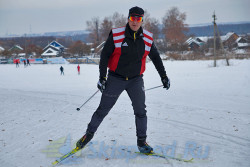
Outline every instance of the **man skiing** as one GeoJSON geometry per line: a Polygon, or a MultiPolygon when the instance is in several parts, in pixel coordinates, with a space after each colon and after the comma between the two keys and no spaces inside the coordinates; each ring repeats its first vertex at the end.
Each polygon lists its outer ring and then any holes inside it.
{"type": "Polygon", "coordinates": [[[97,85],[98,89],[102,92],[101,100],[99,106],[96,111],[95,111],[87,128],[86,133],[76,144],[76,149],[81,149],[93,138],[94,134],[104,118],[115,104],[120,94],[125,90],[128,94],[132,102],[135,117],[137,141],[138,150],[142,153],[149,153],[153,151],[153,148],[148,145],[146,141],[147,121],[144,86],[143,77],[143,72],[145,71],[146,57],[149,56],[157,70],[161,78],[164,88],[169,89],[170,83],[158,51],[153,41],[153,34],[141,27],[143,21],[144,11],[142,8],[136,6],[129,9],[128,22],[126,26],[112,29],[102,51],[99,68],[100,75],[97,85]],[[106,77],[107,73],[107,67],[109,68],[108,77],[106,77]]]}
{"type": "Polygon", "coordinates": [[[27,67],[29,65],[30,67],[30,62],[28,58],[27,60],[27,67]]]}
{"type": "Polygon", "coordinates": [[[60,67],[61,75],[64,75],[64,68],[62,66],[60,67]]]}

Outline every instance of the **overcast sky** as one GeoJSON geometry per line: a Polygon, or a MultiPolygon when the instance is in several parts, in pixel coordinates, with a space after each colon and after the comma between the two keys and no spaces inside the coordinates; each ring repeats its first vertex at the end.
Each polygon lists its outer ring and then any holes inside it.
{"type": "Polygon", "coordinates": [[[219,22],[233,22],[250,21],[250,0],[0,0],[0,37],[7,34],[16,34],[20,35],[26,33],[33,33],[52,32],[61,31],[82,30],[86,30],[86,21],[94,17],[99,17],[102,19],[107,16],[112,16],[116,11],[127,16],[130,8],[134,6],[139,6],[148,11],[151,16],[157,18],[161,23],[163,15],[172,7],[177,7],[181,12],[185,12],[187,16],[186,24],[190,24],[211,23],[213,11],[215,10],[219,22]]]}

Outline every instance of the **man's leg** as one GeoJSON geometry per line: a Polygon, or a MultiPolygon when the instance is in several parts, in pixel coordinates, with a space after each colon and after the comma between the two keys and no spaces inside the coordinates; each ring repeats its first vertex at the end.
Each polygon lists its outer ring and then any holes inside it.
{"type": "Polygon", "coordinates": [[[98,108],[97,109],[92,116],[90,123],[89,122],[88,127],[86,133],[76,144],[76,148],[79,149],[83,148],[89,141],[93,138],[94,134],[106,115],[108,114],[108,113],[114,105],[120,95],[124,89],[124,83],[122,83],[122,81],[114,77],[110,76],[109,76],[107,81],[106,88],[103,92],[102,94],[101,101],[98,108]]]}
{"type": "Polygon", "coordinates": [[[146,141],[146,137],[147,137],[146,133],[147,129],[147,118],[146,111],[145,98],[144,83],[141,75],[140,77],[136,78],[128,85],[127,89],[126,89],[131,100],[134,111],[135,117],[136,126],[137,140],[137,144],[138,148],[141,153],[149,153],[153,151],[153,148],[148,145],[146,141]]]}
{"type": "Polygon", "coordinates": [[[142,76],[141,76],[131,80],[131,83],[129,83],[127,88],[126,89],[127,92],[132,102],[132,104],[134,111],[136,127],[136,135],[139,137],[145,137],[146,139],[147,124],[147,120],[145,100],[144,82],[143,81],[142,76]]]}
{"type": "Polygon", "coordinates": [[[97,129],[105,117],[114,105],[116,102],[119,96],[125,88],[125,84],[124,83],[125,81],[115,77],[111,76],[109,76],[107,81],[106,88],[103,92],[102,94],[101,101],[98,108],[97,109],[94,113],[89,124],[88,125],[87,132],[94,133],[95,133],[97,129]]]}

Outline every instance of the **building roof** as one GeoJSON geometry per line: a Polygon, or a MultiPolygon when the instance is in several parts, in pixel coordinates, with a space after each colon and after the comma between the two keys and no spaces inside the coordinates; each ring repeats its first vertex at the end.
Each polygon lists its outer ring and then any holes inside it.
{"type": "Polygon", "coordinates": [[[197,37],[197,39],[199,39],[204,42],[206,43],[211,37],[204,36],[202,37],[197,37]]]}
{"type": "Polygon", "coordinates": [[[0,51],[4,51],[5,49],[4,48],[0,46],[0,51]]]}
{"type": "Polygon", "coordinates": [[[193,43],[197,44],[197,45],[201,46],[203,42],[199,42],[197,39],[197,38],[190,37],[190,38],[185,42],[189,45],[193,43]]]}
{"type": "Polygon", "coordinates": [[[53,41],[49,44],[43,49],[45,51],[40,55],[43,56],[57,56],[60,51],[65,47],[59,43],[58,42],[54,40],[55,41],[53,41]]]}
{"type": "Polygon", "coordinates": [[[50,47],[44,51],[41,55],[42,56],[54,56],[58,55],[58,51],[53,49],[50,47]]]}
{"type": "Polygon", "coordinates": [[[236,33],[232,32],[228,32],[226,35],[222,36],[221,37],[222,42],[223,41],[226,41],[234,34],[236,33]]]}
{"type": "Polygon", "coordinates": [[[55,41],[53,41],[47,45],[44,49],[44,50],[48,49],[46,48],[50,46],[56,48],[58,49],[63,48],[65,47],[59,43],[58,42],[54,40],[55,41]]]}
{"type": "Polygon", "coordinates": [[[21,50],[25,50],[19,45],[15,45],[8,50],[11,50],[16,49],[14,48],[21,50]]]}

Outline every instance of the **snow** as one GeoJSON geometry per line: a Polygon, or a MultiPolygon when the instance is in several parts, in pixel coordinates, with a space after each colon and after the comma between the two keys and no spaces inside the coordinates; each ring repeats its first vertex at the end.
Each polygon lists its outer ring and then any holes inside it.
{"type": "MultiPolygon", "coordinates": [[[[162,148],[172,148],[168,153],[172,152],[175,156],[184,155],[187,146],[194,146],[193,153],[203,152],[204,159],[195,158],[193,163],[185,163],[172,160],[166,160],[159,158],[129,155],[125,152],[124,157],[111,157],[106,158],[102,156],[93,157],[93,153],[90,149],[91,145],[82,151],[80,155],[75,157],[77,161],[70,159],[60,166],[138,166],[168,166],[181,167],[185,166],[200,167],[233,167],[237,166],[249,167],[250,147],[250,66],[250,60],[230,60],[231,66],[226,66],[225,60],[216,62],[220,67],[213,68],[213,61],[163,61],[171,82],[171,87],[168,91],[161,88],[146,91],[146,100],[148,119],[148,143],[155,148],[158,146],[162,148]]],[[[49,154],[48,150],[52,145],[57,153],[66,153],[65,149],[57,148],[60,142],[73,148],[75,143],[84,133],[93,113],[99,104],[101,93],[97,93],[80,111],[76,110],[97,90],[96,85],[99,73],[97,65],[81,65],[81,75],[77,75],[77,65],[63,65],[65,74],[61,77],[59,69],[61,65],[32,65],[25,68],[21,65],[18,69],[13,65],[0,65],[0,143],[0,165],[6,167],[43,167],[50,166],[55,159],[55,154],[49,154]]],[[[103,145],[130,148],[135,147],[136,142],[134,116],[129,98],[125,91],[103,122],[92,140],[98,151],[103,145]]],[[[144,77],[145,89],[161,85],[160,78],[152,63],[148,62],[144,77]]],[[[187,158],[192,158],[191,151],[187,158]]]]}
{"type": "Polygon", "coordinates": [[[246,48],[249,46],[250,46],[249,43],[237,43],[238,45],[238,47],[243,48],[243,47],[246,48]]]}
{"type": "Polygon", "coordinates": [[[233,52],[236,54],[247,54],[246,50],[244,49],[238,49],[233,52]]]}
{"type": "Polygon", "coordinates": [[[61,57],[55,57],[51,58],[47,58],[47,63],[50,64],[69,64],[69,63],[65,58],[61,57]]]}

